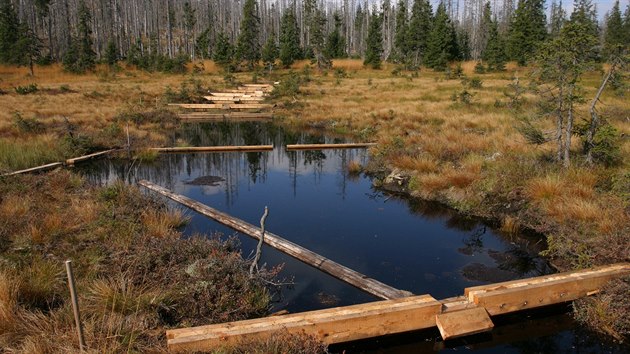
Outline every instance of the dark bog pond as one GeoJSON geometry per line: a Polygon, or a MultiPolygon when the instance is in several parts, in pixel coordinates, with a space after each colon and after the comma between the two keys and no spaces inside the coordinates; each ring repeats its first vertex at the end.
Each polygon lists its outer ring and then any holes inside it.
{"type": "MultiPolygon", "coordinates": [[[[368,152],[360,149],[286,152],[284,146],[288,144],[344,142],[343,140],[310,133],[291,133],[269,123],[191,124],[172,134],[173,144],[183,141],[196,146],[274,144],[275,150],[267,152],[227,153],[163,154],[154,162],[132,164],[127,161],[101,160],[77,167],[96,184],[107,184],[119,179],[132,183],[140,179],[145,179],[258,226],[265,205],[270,209],[266,224],[267,230],[386,284],[418,294],[429,294],[438,299],[461,295],[465,287],[545,274],[551,270],[537,254],[543,249],[538,238],[502,234],[480,220],[464,217],[437,204],[407,200],[374,188],[369,177],[349,173],[349,163],[367,163],[368,152]]],[[[281,276],[293,280],[293,285],[282,289],[277,295],[274,309],[295,312],[374,301],[376,298],[268,247],[264,247],[262,261],[269,267],[284,265],[281,276]]],[[[477,339],[484,351],[517,352],[549,348],[551,343],[561,351],[573,351],[576,342],[585,337],[576,335],[576,327],[563,308],[550,314],[543,312],[523,314],[522,323],[535,320],[544,323],[546,318],[563,324],[547,326],[535,336],[513,337],[505,343],[483,337],[477,339]]],[[[434,340],[440,336],[436,331],[424,331],[420,333],[345,345],[334,350],[396,352],[449,349],[434,340]]],[[[192,221],[186,226],[185,235],[220,232],[232,236],[233,231],[201,215],[188,211],[192,221]]],[[[240,235],[243,257],[250,256],[256,245],[256,241],[240,235]]],[[[594,351],[614,350],[594,340],[594,351]]],[[[473,347],[467,342],[450,343],[452,348],[473,347]]],[[[508,329],[508,333],[523,333],[523,328],[508,329]]]]}

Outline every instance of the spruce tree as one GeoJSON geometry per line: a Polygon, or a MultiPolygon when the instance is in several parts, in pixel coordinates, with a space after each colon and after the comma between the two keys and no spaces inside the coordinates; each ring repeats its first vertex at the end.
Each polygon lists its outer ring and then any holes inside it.
{"type": "Polygon", "coordinates": [[[591,0],[575,0],[574,2],[573,11],[570,17],[570,21],[581,24],[588,32],[588,34],[594,37],[599,37],[599,28],[597,18],[597,14],[596,9],[591,0]]]}
{"type": "Polygon", "coordinates": [[[562,4],[562,0],[557,3],[553,0],[551,4],[549,34],[551,38],[555,38],[559,35],[560,31],[566,20],[566,13],[564,9],[562,4]]]}
{"type": "Polygon", "coordinates": [[[382,17],[376,8],[374,8],[371,15],[366,43],[366,51],[363,65],[368,66],[374,69],[380,69],[382,61],[383,46],[382,25],[382,17]]]}
{"type": "Polygon", "coordinates": [[[482,54],[482,59],[487,65],[489,71],[501,71],[505,70],[506,55],[505,50],[505,43],[498,30],[498,24],[496,20],[491,20],[489,24],[487,43],[482,54]]]}
{"type": "Polygon", "coordinates": [[[78,73],[84,73],[84,72],[95,69],[96,58],[96,54],[93,49],[93,45],[91,25],[92,18],[88,8],[84,1],[79,1],[78,16],[77,36],[71,40],[71,44],[64,58],[63,64],[65,69],[71,72],[78,73]]]}
{"type": "Polygon", "coordinates": [[[571,16],[571,20],[567,22],[561,30],[559,36],[541,46],[537,59],[538,65],[540,69],[538,73],[538,80],[547,86],[545,90],[548,96],[548,101],[553,108],[551,112],[556,119],[556,131],[557,159],[566,167],[570,167],[570,157],[571,139],[574,133],[575,105],[581,101],[579,82],[583,73],[593,68],[594,49],[598,41],[596,36],[592,35],[592,29],[589,23],[581,20],[577,13],[581,11],[578,7],[571,16]]]}
{"type": "Polygon", "coordinates": [[[275,63],[278,58],[279,52],[274,33],[272,33],[269,37],[265,45],[262,50],[262,60],[264,65],[270,72],[274,69],[275,63]]]}
{"type": "Polygon", "coordinates": [[[284,67],[288,68],[296,60],[300,59],[302,56],[302,52],[300,48],[299,31],[297,21],[295,15],[295,8],[291,7],[285,11],[282,18],[280,32],[280,50],[279,57],[284,67]]]}
{"type": "Polygon", "coordinates": [[[256,0],[246,0],[243,7],[243,13],[240,28],[240,33],[237,40],[236,53],[237,62],[245,61],[248,69],[251,70],[257,65],[261,55],[260,52],[260,45],[258,35],[259,35],[260,19],[257,15],[257,4],[256,0]]]}
{"type": "Polygon", "coordinates": [[[15,46],[19,39],[20,35],[20,23],[16,12],[10,0],[0,0],[0,63],[15,64],[16,59],[15,46]]]}
{"type": "Polygon", "coordinates": [[[629,3],[626,8],[625,12],[624,13],[624,25],[623,23],[624,31],[623,29],[625,39],[624,44],[626,47],[630,47],[630,3],[629,3]]]}
{"type": "Polygon", "coordinates": [[[446,12],[445,4],[442,1],[438,6],[433,23],[431,31],[428,38],[426,53],[424,58],[424,62],[426,66],[435,70],[445,70],[450,59],[452,59],[453,53],[453,28],[451,25],[450,20],[446,12]]]}
{"type": "Polygon", "coordinates": [[[431,31],[433,19],[432,14],[432,8],[429,0],[414,0],[412,8],[412,14],[410,20],[408,34],[408,49],[413,57],[413,61],[417,66],[421,63],[426,64],[424,59],[429,35],[431,31]]]}
{"type": "Polygon", "coordinates": [[[326,51],[329,58],[334,59],[339,58],[343,58],[346,56],[345,47],[346,46],[345,39],[341,34],[341,30],[342,20],[340,14],[336,12],[334,15],[334,29],[329,35],[326,42],[326,51]]]}
{"type": "Polygon", "coordinates": [[[546,17],[544,11],[544,0],[520,0],[513,16],[508,34],[507,51],[510,59],[517,61],[521,65],[525,65],[532,54],[535,53],[538,47],[545,39],[547,35],[546,28],[546,17]]]}
{"type": "Polygon", "coordinates": [[[408,12],[405,0],[399,0],[396,16],[396,32],[394,40],[395,53],[394,57],[396,61],[401,62],[406,62],[409,55],[409,44],[408,35],[409,29],[408,12]]]}
{"type": "Polygon", "coordinates": [[[104,62],[111,67],[115,66],[118,60],[118,54],[116,44],[114,40],[110,39],[108,42],[105,52],[104,57],[104,62]]]}
{"type": "Polygon", "coordinates": [[[31,77],[34,75],[34,63],[40,55],[41,45],[40,40],[26,23],[20,23],[19,28],[19,38],[14,46],[13,51],[16,56],[13,62],[19,66],[28,66],[31,77]]]}
{"type": "Polygon", "coordinates": [[[471,59],[471,55],[470,40],[468,33],[465,29],[461,28],[457,29],[454,28],[453,33],[456,34],[456,43],[455,48],[457,49],[457,53],[456,58],[459,60],[467,61],[471,59]]]}
{"type": "Polygon", "coordinates": [[[210,50],[212,42],[211,41],[211,28],[209,27],[204,30],[204,31],[200,33],[195,42],[195,52],[198,57],[202,59],[210,58],[210,50]]]}
{"type": "Polygon", "coordinates": [[[606,30],[604,38],[604,50],[607,57],[620,51],[625,45],[626,38],[624,32],[622,15],[619,6],[619,1],[617,0],[606,19],[606,30]]]}
{"type": "Polygon", "coordinates": [[[332,67],[332,63],[325,48],[325,33],[326,19],[323,13],[319,9],[315,8],[311,14],[310,43],[314,56],[314,59],[319,69],[328,68],[332,67]]]}
{"type": "Polygon", "coordinates": [[[218,34],[214,52],[213,57],[214,62],[218,65],[225,71],[230,72],[233,70],[234,60],[234,49],[232,44],[228,36],[223,32],[218,34]]]}

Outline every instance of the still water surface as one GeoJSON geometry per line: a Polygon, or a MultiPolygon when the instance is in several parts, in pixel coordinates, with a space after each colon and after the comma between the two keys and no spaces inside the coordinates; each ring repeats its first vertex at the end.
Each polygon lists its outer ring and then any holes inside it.
{"type": "MultiPolygon", "coordinates": [[[[538,255],[543,246],[538,238],[502,234],[480,220],[464,217],[433,203],[410,201],[374,188],[370,177],[348,173],[348,164],[353,161],[364,165],[368,159],[367,151],[360,149],[286,152],[285,144],[342,142],[342,140],[311,133],[291,133],[268,123],[220,124],[186,124],[181,131],[173,132],[172,142],[185,141],[195,146],[273,144],[276,148],[270,152],[229,153],[164,154],[152,163],[131,164],[126,161],[102,160],[80,167],[87,177],[97,184],[107,184],[119,179],[131,182],[146,179],[257,226],[266,205],[270,212],[266,225],[267,230],[386,284],[418,294],[429,294],[438,299],[461,295],[465,287],[550,273],[550,269],[538,255]]],[[[608,346],[581,333],[563,308],[521,315],[518,326],[507,320],[490,335],[452,343],[447,347],[436,340],[440,333],[431,331],[344,345],[333,350],[353,352],[367,351],[400,353],[469,348],[489,352],[571,352],[580,348],[596,352],[616,352],[619,348],[608,346]]],[[[375,301],[374,297],[268,247],[264,247],[262,261],[271,267],[284,264],[281,276],[293,280],[293,284],[277,294],[274,309],[296,312],[375,301]]],[[[184,230],[186,235],[218,232],[231,236],[234,231],[189,210],[191,221],[184,230]]],[[[250,256],[256,245],[255,240],[240,235],[243,256],[250,256]]]]}

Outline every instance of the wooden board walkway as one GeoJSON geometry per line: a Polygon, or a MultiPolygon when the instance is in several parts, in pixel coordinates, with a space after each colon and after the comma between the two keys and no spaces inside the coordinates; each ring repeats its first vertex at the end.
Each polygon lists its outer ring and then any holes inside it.
{"type": "Polygon", "coordinates": [[[273,150],[273,145],[250,145],[248,146],[216,146],[194,147],[173,147],[153,148],[149,148],[150,151],[174,153],[199,152],[250,152],[269,151],[273,150]]]}
{"type": "Polygon", "coordinates": [[[487,316],[511,313],[526,309],[557,304],[596,293],[604,284],[612,279],[630,275],[630,263],[622,263],[585,270],[556,274],[476,287],[467,288],[465,292],[467,296],[438,301],[428,295],[414,296],[402,299],[389,300],[330,309],[204,326],[171,330],[166,331],[168,349],[173,351],[204,350],[218,349],[225,345],[237,343],[241,340],[268,338],[278,332],[287,331],[291,333],[308,333],[329,344],[410,331],[440,325],[440,331],[446,334],[447,339],[491,330],[493,325],[487,316]],[[489,295],[492,299],[491,307],[497,310],[490,311],[478,300],[489,295]],[[509,306],[516,299],[524,299],[519,303],[529,302],[524,306],[509,306]],[[468,301],[467,309],[448,311],[462,305],[461,301],[468,301]],[[539,291],[544,283],[549,286],[545,295],[539,291]],[[564,284],[563,289],[559,288],[557,284],[564,284]],[[494,307],[497,304],[507,305],[494,307]]]}
{"type": "Polygon", "coordinates": [[[377,145],[376,143],[343,143],[339,144],[301,144],[287,145],[286,149],[290,151],[293,150],[312,150],[333,149],[347,149],[362,148],[366,148],[371,147],[377,145]]]}
{"type": "MultiPolygon", "coordinates": [[[[270,232],[265,232],[264,242],[270,246],[303,262],[362,290],[383,299],[395,299],[410,296],[410,292],[405,291],[394,288],[346,267],[298,245],[270,232]]],[[[138,184],[180,203],[237,231],[256,239],[260,239],[261,230],[253,225],[224,213],[184,196],[176,194],[167,189],[142,179],[138,184]]]]}
{"type": "Polygon", "coordinates": [[[222,109],[226,110],[239,109],[264,109],[273,108],[273,104],[249,103],[238,104],[234,103],[226,103],[222,104],[220,103],[215,103],[213,104],[169,104],[169,106],[173,106],[188,109],[222,109]]]}

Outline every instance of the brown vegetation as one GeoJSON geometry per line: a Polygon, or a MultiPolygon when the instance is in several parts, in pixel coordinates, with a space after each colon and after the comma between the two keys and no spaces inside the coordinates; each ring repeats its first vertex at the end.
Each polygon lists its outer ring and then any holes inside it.
{"type": "Polygon", "coordinates": [[[270,298],[263,279],[274,275],[262,272],[259,278],[250,279],[247,262],[241,257],[235,240],[221,241],[216,237],[182,239],[177,229],[187,219],[181,212],[168,210],[163,204],[142,195],[136,188],[120,184],[105,188],[90,188],[83,179],[69,172],[55,171],[46,175],[3,178],[0,182],[0,318],[0,346],[6,350],[33,353],[76,351],[78,347],[63,265],[64,260],[73,259],[87,344],[93,352],[165,351],[164,328],[197,325],[243,319],[263,315],[268,311],[270,298]]]}

